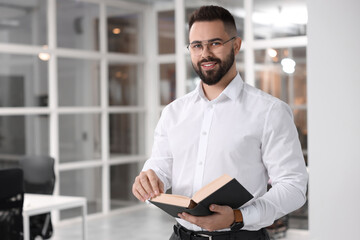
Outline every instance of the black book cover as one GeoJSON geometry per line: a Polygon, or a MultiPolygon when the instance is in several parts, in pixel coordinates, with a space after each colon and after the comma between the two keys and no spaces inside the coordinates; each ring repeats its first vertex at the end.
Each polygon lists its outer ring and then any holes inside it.
{"type": "MultiPolygon", "coordinates": [[[[195,206],[191,208],[158,202],[150,200],[149,201],[170,215],[174,217],[178,217],[178,213],[185,212],[195,216],[205,216],[213,214],[209,209],[210,204],[225,205],[229,206],[234,209],[238,208],[253,198],[252,194],[250,194],[234,177],[233,179],[199,202],[194,204],[195,206]]],[[[191,200],[192,204],[194,202],[191,200]]]]}

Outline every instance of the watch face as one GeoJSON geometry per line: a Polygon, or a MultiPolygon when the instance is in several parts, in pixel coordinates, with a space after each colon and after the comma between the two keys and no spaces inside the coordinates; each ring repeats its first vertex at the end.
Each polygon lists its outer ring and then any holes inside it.
{"type": "Polygon", "coordinates": [[[240,230],[244,225],[244,223],[242,222],[236,222],[229,228],[232,230],[240,230]]]}

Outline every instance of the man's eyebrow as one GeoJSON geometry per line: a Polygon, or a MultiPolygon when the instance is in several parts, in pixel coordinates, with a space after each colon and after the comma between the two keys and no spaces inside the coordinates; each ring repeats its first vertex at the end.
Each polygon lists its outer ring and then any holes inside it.
{"type": "Polygon", "coordinates": [[[191,44],[195,44],[205,42],[209,42],[220,41],[224,41],[220,38],[215,38],[211,39],[202,41],[196,40],[190,43],[191,44]]]}

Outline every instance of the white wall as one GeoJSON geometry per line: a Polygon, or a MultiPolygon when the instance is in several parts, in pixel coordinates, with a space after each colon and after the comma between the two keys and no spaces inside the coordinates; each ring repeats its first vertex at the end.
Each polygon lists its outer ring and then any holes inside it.
{"type": "Polygon", "coordinates": [[[309,227],[311,239],[315,240],[360,239],[360,118],[360,4],[360,0],[346,0],[342,1],[330,0],[307,0],[309,18],[308,27],[308,127],[310,184],[309,195],[309,227]]]}

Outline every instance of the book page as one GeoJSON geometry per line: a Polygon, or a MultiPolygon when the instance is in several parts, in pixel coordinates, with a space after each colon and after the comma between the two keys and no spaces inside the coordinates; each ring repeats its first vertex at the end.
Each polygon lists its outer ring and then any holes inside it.
{"type": "Polygon", "coordinates": [[[184,207],[186,207],[187,208],[190,204],[191,199],[187,197],[178,195],[166,194],[160,194],[160,195],[156,197],[151,199],[151,201],[163,203],[173,205],[184,207]]]}
{"type": "Polygon", "coordinates": [[[196,192],[192,198],[196,203],[198,203],[217,190],[227,183],[231,181],[233,178],[226,174],[225,174],[220,177],[216,179],[200,189],[200,190],[196,192]]]}

